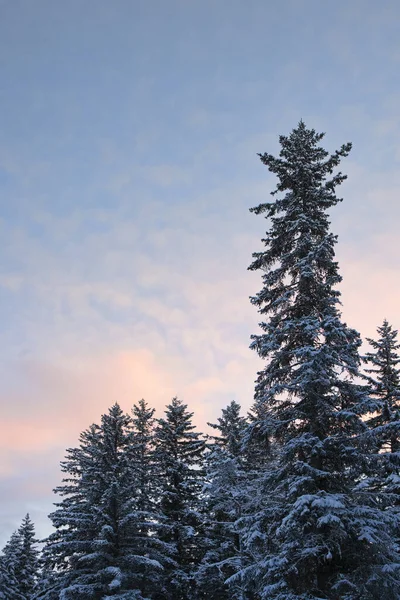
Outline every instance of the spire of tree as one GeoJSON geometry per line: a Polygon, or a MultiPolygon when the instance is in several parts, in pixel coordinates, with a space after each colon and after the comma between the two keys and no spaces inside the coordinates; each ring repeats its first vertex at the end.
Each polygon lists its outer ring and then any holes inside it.
{"type": "Polygon", "coordinates": [[[35,537],[35,530],[34,525],[28,513],[23,520],[18,530],[18,534],[20,538],[20,555],[16,571],[16,575],[19,582],[19,591],[26,600],[30,600],[33,596],[38,577],[39,565],[39,552],[37,548],[38,541],[35,537]]]}
{"type": "MultiPolygon", "coordinates": [[[[398,421],[400,417],[400,371],[398,367],[400,360],[398,352],[400,345],[397,339],[398,331],[393,329],[385,318],[382,326],[377,328],[377,332],[379,336],[377,340],[366,338],[374,352],[367,352],[364,358],[364,362],[371,367],[365,370],[370,374],[368,379],[372,396],[378,400],[378,414],[373,417],[369,422],[372,427],[389,424],[391,422],[398,421]]],[[[396,434],[391,441],[392,445],[392,452],[399,450],[399,443],[396,434]]]]}
{"type": "Polygon", "coordinates": [[[391,530],[385,516],[376,506],[376,499],[356,488],[363,458],[357,446],[357,435],[366,428],[359,416],[365,398],[362,389],[353,381],[359,374],[359,334],[341,321],[339,294],[336,286],[341,280],[334,256],[336,237],[329,230],[330,225],[327,212],[339,202],[334,190],[347,177],[340,172],[334,173],[342,157],[348,156],[352,144],[346,144],[331,155],[319,145],[324,135],[308,129],[302,120],[289,136],[280,136],[281,151],[278,158],[266,153],[260,156],[262,161],[278,178],[277,188],[272,193],[274,200],[251,209],[256,214],[262,214],[269,220],[270,228],[263,241],[266,249],[254,254],[250,269],[263,271],[263,289],[251,300],[262,316],[261,334],[252,336],[252,347],[267,364],[258,375],[255,393],[256,414],[263,415],[262,431],[281,445],[277,467],[266,472],[264,480],[264,508],[249,530],[247,545],[255,558],[254,563],[243,575],[259,582],[259,597],[283,600],[328,598],[367,599],[377,598],[378,589],[382,597],[396,599],[400,590],[398,577],[385,566],[397,562],[391,538],[391,530]]]}
{"type": "Polygon", "coordinates": [[[188,412],[187,406],[175,397],[166,408],[164,418],[159,419],[156,431],[157,447],[157,456],[161,472],[160,485],[161,507],[166,519],[162,540],[173,547],[176,566],[168,571],[166,589],[166,598],[176,600],[187,600],[192,597],[194,585],[193,574],[194,566],[198,563],[200,550],[198,546],[199,538],[198,532],[201,522],[199,510],[202,485],[202,472],[205,443],[200,433],[196,432],[192,421],[193,413],[188,412]]]}
{"type": "Polygon", "coordinates": [[[153,510],[157,493],[156,491],[157,471],[155,459],[155,445],[154,430],[155,420],[154,415],[155,409],[149,407],[145,400],[141,399],[132,409],[132,424],[131,455],[136,482],[136,505],[138,510],[144,512],[153,510]]]}
{"type": "Polygon", "coordinates": [[[225,409],[222,409],[222,413],[216,424],[208,423],[210,427],[218,431],[219,435],[213,438],[214,442],[224,448],[231,456],[238,457],[241,453],[242,448],[243,434],[247,424],[245,418],[240,415],[241,406],[233,400],[225,409]]]}

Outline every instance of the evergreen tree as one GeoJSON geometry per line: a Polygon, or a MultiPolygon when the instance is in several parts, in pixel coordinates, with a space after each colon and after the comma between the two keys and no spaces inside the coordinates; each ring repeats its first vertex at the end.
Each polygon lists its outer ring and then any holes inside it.
{"type": "MultiPolygon", "coordinates": [[[[398,352],[400,345],[397,339],[397,333],[385,318],[382,326],[376,329],[380,337],[376,340],[366,338],[374,351],[365,353],[364,362],[371,367],[365,370],[370,374],[368,378],[371,396],[375,399],[374,412],[367,422],[370,428],[369,436],[372,436],[372,442],[375,454],[370,460],[374,459],[374,471],[369,483],[373,490],[383,492],[383,498],[385,505],[392,506],[398,513],[400,505],[400,371],[398,367],[400,360],[398,352]]],[[[396,533],[397,544],[400,548],[400,526],[396,533]]]]}
{"type": "Polygon", "coordinates": [[[20,540],[20,550],[19,559],[17,563],[15,574],[19,583],[19,590],[25,600],[29,600],[33,597],[38,577],[39,567],[39,553],[37,547],[37,541],[35,538],[35,530],[34,525],[28,513],[23,520],[18,532],[20,540]]]}
{"type": "Polygon", "coordinates": [[[131,444],[131,454],[136,483],[135,487],[136,501],[137,510],[144,512],[153,513],[157,493],[156,488],[157,472],[155,456],[155,443],[154,428],[155,420],[154,415],[155,409],[149,408],[146,402],[142,398],[137,405],[134,405],[132,410],[133,416],[133,426],[131,444]]]}
{"type": "Polygon", "coordinates": [[[241,406],[237,402],[233,401],[224,409],[222,409],[222,415],[218,419],[218,424],[207,423],[210,427],[218,431],[218,435],[212,438],[215,444],[220,446],[233,457],[238,458],[241,456],[242,450],[243,435],[247,425],[246,419],[240,415],[241,406]]]}
{"type": "Polygon", "coordinates": [[[378,448],[388,450],[392,453],[397,453],[400,449],[400,371],[398,367],[400,360],[398,352],[400,345],[397,340],[398,331],[393,329],[385,318],[382,326],[377,328],[379,336],[378,340],[367,338],[368,343],[372,346],[375,352],[367,352],[364,358],[364,362],[372,367],[365,371],[370,374],[368,378],[372,397],[377,400],[375,414],[369,421],[369,425],[375,430],[379,428],[379,435],[377,441],[378,448]]]}
{"type": "Polygon", "coordinates": [[[249,554],[253,554],[253,564],[241,573],[244,580],[257,581],[260,599],[298,600],[326,599],[367,600],[379,597],[394,600],[400,596],[397,558],[391,538],[391,520],[379,508],[376,497],[359,485],[365,461],[358,446],[358,436],[366,428],[359,415],[367,401],[361,387],[353,381],[359,374],[359,335],[341,321],[337,285],[341,280],[334,257],[336,238],[329,230],[327,211],[339,202],[334,190],[346,177],[340,173],[333,174],[341,158],[348,155],[352,145],[346,144],[331,155],[319,145],[323,135],[307,129],[302,121],[290,135],[280,137],[281,150],[278,159],[269,154],[260,155],[262,162],[280,179],[273,195],[284,194],[250,210],[270,220],[270,228],[264,240],[265,249],[254,254],[250,270],[263,270],[263,289],[251,300],[262,315],[261,334],[252,336],[252,347],[267,364],[258,375],[255,393],[256,414],[262,415],[261,430],[281,448],[277,464],[266,470],[263,483],[264,506],[248,523],[245,540],[249,554]]]}
{"type": "Polygon", "coordinates": [[[0,600],[26,600],[19,589],[19,582],[17,578],[18,565],[20,561],[22,546],[20,536],[18,532],[14,532],[5,546],[0,557],[0,600]]]}
{"type": "Polygon", "coordinates": [[[223,411],[216,424],[208,423],[211,427],[219,432],[219,436],[211,436],[206,459],[206,472],[203,504],[204,522],[204,555],[197,572],[197,578],[200,598],[217,598],[221,600],[243,600],[247,597],[241,582],[237,580],[229,586],[224,583],[244,566],[246,558],[243,553],[240,533],[235,524],[248,503],[246,482],[242,457],[242,444],[247,420],[240,415],[240,405],[233,400],[223,411]]]}
{"type": "Polygon", "coordinates": [[[157,447],[157,457],[160,468],[160,494],[161,500],[160,505],[166,520],[161,537],[162,541],[171,545],[176,566],[168,570],[165,597],[172,600],[187,600],[195,595],[193,572],[200,559],[199,538],[199,530],[202,524],[199,511],[202,480],[203,455],[205,447],[205,442],[192,424],[193,413],[189,413],[186,405],[174,397],[166,409],[164,418],[159,419],[156,431],[157,447]]]}
{"type": "Polygon", "coordinates": [[[55,490],[64,498],[50,516],[57,531],[50,536],[44,551],[48,587],[44,587],[39,597],[52,600],[58,597],[63,600],[99,600],[105,598],[139,600],[143,598],[140,588],[143,577],[143,569],[160,570],[162,565],[147,555],[134,504],[135,484],[131,458],[131,418],[123,413],[116,403],[102,419],[101,426],[94,425],[82,434],[79,448],[67,450],[67,459],[62,463],[62,470],[66,475],[61,486],[55,490]]]}
{"type": "Polygon", "coordinates": [[[143,564],[142,573],[142,581],[140,587],[145,596],[151,598],[163,597],[165,592],[164,588],[165,570],[173,568],[175,564],[172,558],[171,546],[160,539],[165,526],[166,519],[161,510],[159,499],[160,489],[160,471],[157,458],[154,428],[155,426],[154,410],[142,399],[133,408],[132,431],[130,455],[132,463],[135,485],[133,491],[134,503],[138,533],[140,535],[143,554],[159,562],[163,569],[155,569],[150,562],[150,569],[143,564]]]}
{"type": "Polygon", "coordinates": [[[0,556],[0,599],[13,600],[30,600],[34,597],[34,593],[39,573],[38,554],[36,543],[34,525],[27,514],[18,530],[13,533],[0,556]]]}
{"type": "Polygon", "coordinates": [[[16,585],[15,579],[9,571],[6,566],[1,556],[0,557],[0,600],[14,600],[15,596],[12,596],[12,590],[15,589],[16,585]]]}

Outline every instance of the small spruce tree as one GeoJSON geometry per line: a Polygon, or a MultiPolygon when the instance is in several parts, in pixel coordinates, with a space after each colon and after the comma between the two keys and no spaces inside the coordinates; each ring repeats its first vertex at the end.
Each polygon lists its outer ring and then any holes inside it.
{"type": "Polygon", "coordinates": [[[20,538],[20,553],[16,571],[16,576],[19,583],[19,591],[26,600],[31,600],[34,594],[38,578],[39,568],[39,552],[37,548],[38,541],[35,537],[35,530],[34,525],[28,513],[23,520],[18,530],[18,534],[20,538]]]}
{"type": "Polygon", "coordinates": [[[376,340],[367,338],[368,343],[372,346],[374,352],[367,352],[364,358],[364,362],[371,367],[365,370],[369,374],[368,378],[371,396],[377,401],[375,414],[369,420],[370,427],[379,432],[376,443],[379,449],[384,449],[396,454],[400,449],[400,372],[399,368],[400,358],[398,352],[400,345],[397,339],[398,331],[393,329],[385,318],[382,326],[376,328],[380,338],[376,340]]]}
{"type": "MultiPolygon", "coordinates": [[[[400,345],[397,339],[398,332],[385,319],[382,325],[376,329],[379,336],[377,340],[366,338],[374,351],[367,352],[363,361],[370,367],[366,369],[370,390],[370,394],[374,401],[374,411],[368,420],[369,430],[368,437],[372,438],[372,444],[375,454],[370,456],[373,467],[369,482],[372,490],[381,492],[380,497],[382,502],[393,510],[395,516],[399,514],[400,504],[400,372],[399,368],[400,360],[398,352],[400,345]]],[[[396,540],[400,550],[400,518],[399,524],[396,528],[396,540]]]]}

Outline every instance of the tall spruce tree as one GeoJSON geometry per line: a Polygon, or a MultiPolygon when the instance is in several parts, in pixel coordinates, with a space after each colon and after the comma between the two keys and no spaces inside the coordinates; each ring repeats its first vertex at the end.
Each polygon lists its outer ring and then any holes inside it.
{"type": "Polygon", "coordinates": [[[328,211],[339,202],[334,190],[346,178],[340,172],[333,174],[341,159],[348,155],[352,144],[346,144],[331,155],[319,145],[323,135],[306,128],[302,120],[289,136],[280,136],[281,149],[278,158],[266,153],[260,159],[279,180],[271,202],[260,205],[250,210],[269,219],[270,227],[263,241],[266,249],[254,254],[250,270],[263,270],[263,289],[251,300],[262,316],[261,334],[252,336],[252,347],[267,364],[258,375],[255,393],[256,414],[262,415],[262,430],[282,447],[275,468],[266,471],[263,481],[264,507],[248,524],[246,535],[248,551],[253,554],[253,564],[242,573],[242,577],[257,582],[260,599],[299,600],[371,600],[379,597],[394,600],[399,597],[398,559],[391,538],[391,520],[379,508],[376,496],[359,486],[365,460],[357,444],[359,434],[366,428],[359,415],[366,400],[361,388],[353,379],[359,375],[359,335],[341,321],[337,285],[341,280],[334,257],[336,238],[329,230],[328,211]]]}
{"type": "Polygon", "coordinates": [[[192,423],[193,413],[188,412],[187,406],[175,397],[166,408],[164,418],[159,419],[156,430],[157,448],[157,457],[160,468],[160,505],[165,517],[164,527],[161,536],[162,541],[170,545],[174,552],[175,566],[168,569],[165,591],[161,598],[171,600],[188,600],[195,597],[195,587],[194,570],[200,559],[199,532],[201,527],[200,500],[202,487],[204,440],[201,434],[195,431],[195,427],[192,423]]]}
{"type": "Polygon", "coordinates": [[[158,561],[147,555],[148,548],[141,527],[142,522],[135,510],[135,480],[131,457],[131,420],[116,403],[102,419],[101,426],[93,425],[81,435],[80,447],[67,450],[67,458],[62,464],[62,470],[66,475],[61,486],[55,490],[64,498],[50,516],[57,531],[49,537],[44,553],[46,583],[39,597],[51,600],[59,597],[63,600],[102,600],[106,598],[137,600],[144,598],[141,588],[144,570],[151,579],[151,572],[162,568],[158,561]]]}

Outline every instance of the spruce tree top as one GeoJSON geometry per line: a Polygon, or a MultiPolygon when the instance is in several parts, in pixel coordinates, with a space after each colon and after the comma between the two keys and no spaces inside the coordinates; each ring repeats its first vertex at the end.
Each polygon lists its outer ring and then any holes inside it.
{"type": "Polygon", "coordinates": [[[393,329],[385,318],[381,327],[376,328],[380,338],[377,340],[367,338],[368,342],[376,352],[367,352],[364,361],[369,363],[373,366],[365,371],[372,374],[370,381],[373,385],[373,391],[383,400],[389,402],[389,404],[397,404],[400,400],[400,371],[398,366],[400,362],[400,358],[398,352],[400,345],[397,339],[398,331],[393,329]]]}
{"type": "Polygon", "coordinates": [[[228,451],[233,457],[238,457],[241,453],[244,431],[246,427],[246,419],[240,415],[241,406],[233,400],[226,408],[222,409],[222,415],[218,419],[218,424],[208,423],[209,426],[219,431],[220,435],[216,437],[210,436],[216,444],[228,451]]]}

